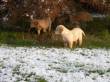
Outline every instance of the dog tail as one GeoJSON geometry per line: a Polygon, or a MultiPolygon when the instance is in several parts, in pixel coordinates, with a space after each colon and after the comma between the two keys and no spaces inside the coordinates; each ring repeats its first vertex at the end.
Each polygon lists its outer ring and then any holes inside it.
{"type": "Polygon", "coordinates": [[[86,36],[83,30],[82,29],[82,34],[85,38],[86,36]]]}
{"type": "Polygon", "coordinates": [[[86,36],[83,30],[82,29],[82,34],[79,39],[79,46],[81,46],[83,41],[83,37],[87,37],[86,36]]]}

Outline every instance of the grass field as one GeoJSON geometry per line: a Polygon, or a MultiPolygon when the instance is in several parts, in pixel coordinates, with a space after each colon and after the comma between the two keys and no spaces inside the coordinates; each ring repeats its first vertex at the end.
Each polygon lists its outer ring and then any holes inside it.
{"type": "Polygon", "coordinates": [[[0,78],[0,82],[110,82],[110,33],[107,28],[100,23],[101,24],[100,26],[98,22],[93,22],[87,25],[89,26],[83,31],[86,33],[86,37],[84,39],[82,47],[74,48],[72,49],[64,48],[63,43],[60,36],[53,35],[55,34],[53,33],[44,33],[39,36],[34,33],[22,32],[15,32],[11,30],[5,31],[6,30],[0,31],[0,78]]]}
{"type": "MultiPolygon", "coordinates": [[[[0,32],[0,44],[5,44],[13,46],[29,46],[27,47],[32,46],[38,46],[53,47],[63,47],[63,41],[62,43],[61,38],[56,36],[52,34],[52,37],[51,35],[46,33],[39,36],[35,34],[20,32],[0,32]]],[[[84,38],[84,39],[82,47],[87,48],[110,48],[110,34],[102,35],[98,36],[97,34],[97,36],[88,34],[86,34],[86,38],[84,38]]]]}
{"type": "MultiPolygon", "coordinates": [[[[39,36],[34,33],[23,32],[21,31],[26,31],[27,27],[21,27],[23,26],[19,27],[22,28],[20,31],[11,26],[7,25],[4,25],[3,28],[0,24],[1,28],[0,26],[0,44],[7,44],[13,46],[38,46],[53,47],[63,47],[63,45],[62,41],[60,37],[54,35],[54,33],[43,33],[43,34],[39,36]],[[16,33],[15,31],[16,29],[16,33]],[[24,29],[26,30],[23,30],[24,29]]],[[[84,41],[82,47],[87,48],[110,48],[110,31],[109,26],[110,28],[109,20],[105,19],[94,18],[94,20],[85,24],[83,22],[83,25],[81,27],[84,31],[86,34],[86,38],[84,38],[84,41]]],[[[71,27],[71,25],[69,26],[68,24],[65,26],[70,27],[71,27]]]]}

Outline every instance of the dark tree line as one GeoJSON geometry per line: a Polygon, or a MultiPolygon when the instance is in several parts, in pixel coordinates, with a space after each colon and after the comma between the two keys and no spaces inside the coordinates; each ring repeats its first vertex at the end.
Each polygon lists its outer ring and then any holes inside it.
{"type": "Polygon", "coordinates": [[[29,28],[29,26],[30,18],[25,15],[27,14],[35,16],[33,17],[38,19],[43,18],[49,16],[52,20],[52,21],[55,25],[60,24],[70,23],[79,22],[79,23],[82,22],[86,22],[85,20],[87,20],[87,22],[90,20],[92,19],[90,14],[89,13],[84,11],[83,13],[80,13],[85,9],[81,8],[80,1],[81,0],[0,0],[0,23],[3,24],[7,24],[8,22],[8,27],[10,23],[10,25],[14,25],[14,27],[16,27],[20,25],[22,25],[19,27],[26,29],[23,27],[27,27],[27,23],[29,28]],[[82,18],[81,14],[82,15],[84,16],[82,18]]]}
{"type": "Polygon", "coordinates": [[[12,22],[13,23],[20,19],[21,18],[26,14],[24,13],[32,14],[35,16],[33,17],[39,18],[47,16],[51,16],[52,19],[53,17],[53,19],[59,15],[60,14],[64,12],[67,12],[65,13],[72,11],[74,11],[75,8],[71,7],[73,8],[70,7],[74,4],[72,4],[74,1],[62,0],[2,0],[0,3],[0,8],[1,6],[0,11],[1,11],[0,13],[1,19],[2,19],[7,16],[8,20],[12,22]],[[72,5],[70,5],[71,2],[72,5]]]}
{"type": "Polygon", "coordinates": [[[60,18],[63,16],[64,18],[59,21],[60,22],[64,22],[64,20],[67,19],[68,16],[68,15],[72,14],[71,15],[75,13],[75,9],[76,9],[74,5],[74,0],[1,0],[0,3],[0,22],[3,23],[5,22],[6,23],[17,26],[17,25],[22,24],[25,26],[24,24],[25,22],[29,22],[29,18],[26,17],[26,14],[33,15],[35,19],[36,18],[43,18],[47,16],[51,17],[52,21],[55,22],[60,18]],[[65,19],[65,17],[65,13],[67,16],[65,19]]]}

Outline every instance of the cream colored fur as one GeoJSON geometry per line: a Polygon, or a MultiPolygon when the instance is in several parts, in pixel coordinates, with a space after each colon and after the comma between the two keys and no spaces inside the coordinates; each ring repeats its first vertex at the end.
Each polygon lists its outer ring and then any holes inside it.
{"type": "Polygon", "coordinates": [[[72,49],[73,45],[78,44],[81,46],[82,44],[83,36],[85,36],[85,34],[82,29],[77,26],[77,27],[72,29],[72,30],[67,29],[66,27],[62,25],[58,25],[56,28],[55,34],[60,34],[62,36],[64,43],[65,46],[69,46],[70,49],[71,47],[72,49]]]}

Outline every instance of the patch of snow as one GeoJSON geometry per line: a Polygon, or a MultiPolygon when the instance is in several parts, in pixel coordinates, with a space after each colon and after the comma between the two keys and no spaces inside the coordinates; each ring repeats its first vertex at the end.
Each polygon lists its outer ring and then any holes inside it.
{"type": "Polygon", "coordinates": [[[108,49],[93,49],[77,48],[73,50],[69,49],[61,48],[60,49],[56,48],[49,48],[41,47],[43,48],[35,47],[30,48],[24,47],[13,47],[1,46],[0,49],[0,82],[14,82],[16,81],[21,82],[25,82],[29,81],[30,82],[34,82],[38,81],[38,77],[44,78],[47,82],[110,82],[110,50],[108,49]]]}
{"type": "Polygon", "coordinates": [[[93,12],[92,16],[95,18],[104,18],[108,15],[100,14],[94,14],[93,12]]]}

